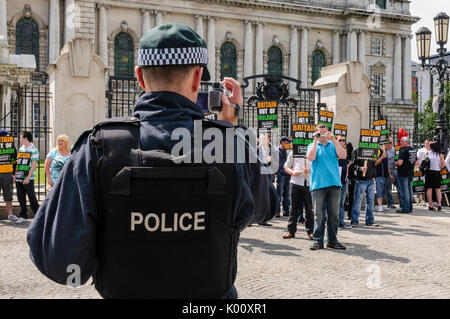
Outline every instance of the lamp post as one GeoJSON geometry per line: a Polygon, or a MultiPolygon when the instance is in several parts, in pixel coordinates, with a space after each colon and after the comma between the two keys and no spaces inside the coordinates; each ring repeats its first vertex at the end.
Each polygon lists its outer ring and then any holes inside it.
{"type": "Polygon", "coordinates": [[[416,32],[418,58],[421,60],[423,69],[436,70],[439,76],[439,82],[440,86],[438,103],[439,107],[438,112],[437,127],[436,125],[434,140],[439,142],[441,151],[445,154],[448,150],[449,144],[447,122],[445,108],[445,82],[449,80],[449,77],[447,71],[449,69],[448,62],[444,59],[444,55],[447,50],[444,46],[447,42],[448,38],[449,17],[446,13],[441,12],[434,18],[436,41],[439,47],[437,51],[439,54],[439,58],[435,64],[430,63],[426,64],[426,60],[430,58],[431,36],[432,32],[427,28],[423,27],[416,32]]]}

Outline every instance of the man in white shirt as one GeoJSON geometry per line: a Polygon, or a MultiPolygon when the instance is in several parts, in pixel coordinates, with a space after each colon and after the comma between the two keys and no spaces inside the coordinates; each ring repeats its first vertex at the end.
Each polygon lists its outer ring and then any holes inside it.
{"type": "MultiPolygon", "coordinates": [[[[424,142],[424,147],[419,149],[417,152],[417,160],[415,164],[415,166],[417,169],[419,168],[423,158],[425,154],[429,151],[430,151],[430,142],[432,142],[428,139],[427,138],[424,142]]],[[[423,194],[418,194],[419,202],[416,204],[422,204],[423,206],[427,206],[427,204],[423,198],[423,194]]],[[[424,172],[421,173],[424,174],[424,172]]]]}
{"type": "Polygon", "coordinates": [[[284,170],[291,175],[290,182],[290,189],[292,210],[291,210],[287,228],[288,232],[282,237],[285,239],[289,239],[294,237],[297,230],[297,222],[299,210],[299,206],[304,203],[306,221],[305,228],[309,239],[313,240],[314,216],[312,209],[312,200],[310,190],[309,191],[310,182],[311,162],[305,158],[294,158],[293,152],[290,152],[284,166],[284,170]]]}

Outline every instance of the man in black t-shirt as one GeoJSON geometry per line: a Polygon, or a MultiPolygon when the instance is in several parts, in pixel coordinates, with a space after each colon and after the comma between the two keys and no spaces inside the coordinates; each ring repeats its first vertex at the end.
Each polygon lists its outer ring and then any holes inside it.
{"type": "Polygon", "coordinates": [[[395,212],[400,213],[411,213],[413,209],[413,193],[412,182],[414,174],[414,165],[416,161],[417,157],[416,150],[409,145],[409,137],[402,137],[400,141],[400,147],[399,160],[394,163],[398,168],[398,176],[399,188],[398,190],[401,194],[401,205],[402,209],[399,209],[395,212]]]}

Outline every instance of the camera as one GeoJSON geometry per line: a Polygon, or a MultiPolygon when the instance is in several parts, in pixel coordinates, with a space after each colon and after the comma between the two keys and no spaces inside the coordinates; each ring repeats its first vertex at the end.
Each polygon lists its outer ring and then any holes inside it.
{"type": "Polygon", "coordinates": [[[222,94],[227,94],[226,88],[219,83],[215,82],[210,84],[208,89],[205,91],[199,91],[196,104],[205,112],[218,112],[222,111],[222,94]]]}
{"type": "Polygon", "coordinates": [[[318,132],[314,133],[313,137],[321,138],[322,137],[326,137],[326,134],[324,133],[323,133],[318,132]]]}

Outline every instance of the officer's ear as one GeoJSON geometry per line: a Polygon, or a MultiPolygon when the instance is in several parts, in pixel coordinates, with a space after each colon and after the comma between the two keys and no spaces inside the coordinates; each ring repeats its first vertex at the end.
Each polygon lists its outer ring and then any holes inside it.
{"type": "Polygon", "coordinates": [[[140,85],[142,89],[146,90],[145,84],[143,78],[142,72],[142,68],[140,66],[136,66],[135,69],[136,76],[138,80],[139,84],[140,85]]]}
{"type": "Polygon", "coordinates": [[[193,74],[192,88],[193,92],[198,92],[199,88],[200,88],[200,84],[203,72],[203,67],[199,66],[195,66],[195,68],[193,74]]]}

